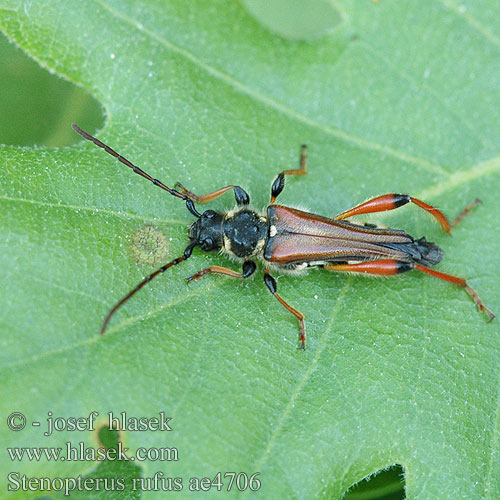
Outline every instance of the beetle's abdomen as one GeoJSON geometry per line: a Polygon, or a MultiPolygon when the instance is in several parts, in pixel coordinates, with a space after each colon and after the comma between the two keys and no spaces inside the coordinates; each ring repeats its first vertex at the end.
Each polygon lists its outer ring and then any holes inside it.
{"type": "Polygon", "coordinates": [[[229,212],[224,221],[224,248],[229,252],[240,258],[250,257],[261,251],[264,246],[267,235],[267,224],[265,219],[255,212],[247,209],[236,212],[229,212]]]}
{"type": "Polygon", "coordinates": [[[418,240],[404,244],[384,243],[383,246],[387,248],[391,248],[396,250],[405,252],[411,259],[414,263],[418,263],[430,267],[435,265],[441,261],[445,253],[436,245],[432,242],[428,242],[424,236],[418,240]]]}

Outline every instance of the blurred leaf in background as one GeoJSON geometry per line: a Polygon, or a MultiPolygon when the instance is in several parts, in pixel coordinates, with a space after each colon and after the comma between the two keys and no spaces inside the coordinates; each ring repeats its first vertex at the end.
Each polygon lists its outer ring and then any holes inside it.
{"type": "Polygon", "coordinates": [[[76,86],[41,67],[0,33],[0,80],[1,84],[0,101],[0,144],[24,146],[65,146],[79,141],[70,128],[72,122],[77,121],[81,126],[95,130],[102,127],[104,121],[102,107],[82,88],[76,86]]]}
{"type": "Polygon", "coordinates": [[[337,29],[342,21],[342,16],[335,4],[329,0],[304,1],[300,0],[243,0],[242,2],[251,14],[264,26],[273,32],[290,40],[316,40],[337,29]]]}

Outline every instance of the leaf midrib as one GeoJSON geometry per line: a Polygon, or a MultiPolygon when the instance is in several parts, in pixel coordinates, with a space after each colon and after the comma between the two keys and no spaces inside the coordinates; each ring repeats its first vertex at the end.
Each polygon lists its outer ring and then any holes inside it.
{"type": "Polygon", "coordinates": [[[231,87],[276,110],[289,117],[309,126],[320,130],[325,133],[366,150],[380,152],[406,162],[414,164],[424,169],[446,176],[448,173],[443,167],[423,158],[353,135],[338,128],[326,125],[316,121],[269,97],[250,87],[218,69],[203,61],[190,52],[178,46],[143,26],[143,24],[112,8],[100,0],[93,0],[113,16],[155,40],[166,48],[184,57],[197,66],[231,87]]]}

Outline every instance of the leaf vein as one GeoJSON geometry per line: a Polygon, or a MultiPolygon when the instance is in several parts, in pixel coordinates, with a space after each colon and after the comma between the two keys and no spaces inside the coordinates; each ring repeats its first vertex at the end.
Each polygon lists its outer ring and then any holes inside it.
{"type": "Polygon", "coordinates": [[[358,41],[359,45],[382,62],[392,71],[418,89],[426,93],[430,96],[435,99],[469,131],[469,133],[485,147],[491,147],[477,132],[469,123],[466,118],[460,115],[455,109],[451,107],[439,93],[430,86],[416,80],[405,73],[400,71],[388,60],[382,56],[367,43],[363,41],[358,41]]]}
{"type": "Polygon", "coordinates": [[[300,393],[308,381],[327,343],[328,337],[331,331],[334,320],[339,310],[343,298],[350,286],[352,279],[349,275],[339,293],[333,309],[328,323],[321,338],[314,357],[304,375],[297,385],[278,421],[277,425],[273,426],[273,431],[270,437],[262,455],[256,463],[254,470],[260,470],[263,464],[269,456],[279,433],[283,427],[285,421],[292,410],[297,399],[300,393]]]}
{"type": "MultiPolygon", "coordinates": [[[[37,362],[43,359],[56,355],[68,352],[81,347],[89,346],[103,337],[100,335],[96,335],[77,343],[61,347],[57,349],[46,351],[40,354],[8,364],[1,366],[0,370],[8,370],[26,366],[37,362]]],[[[206,287],[202,287],[190,293],[188,293],[169,302],[145,314],[131,317],[114,327],[109,328],[106,335],[107,337],[112,332],[120,329],[143,318],[149,317],[163,310],[174,306],[185,300],[203,293],[210,291],[217,286],[214,283],[206,287]]]]}
{"type": "Polygon", "coordinates": [[[457,5],[453,2],[449,0],[439,0],[444,6],[455,13],[460,16],[473,27],[479,32],[487,39],[491,42],[500,47],[500,39],[493,34],[489,29],[484,26],[473,16],[467,13],[463,10],[457,5]]]}
{"type": "Polygon", "coordinates": [[[274,109],[283,114],[334,137],[367,150],[376,151],[416,165],[424,169],[446,175],[446,171],[443,167],[428,160],[391,147],[368,140],[346,132],[341,129],[320,123],[305,115],[297,112],[284,104],[273,99],[252,88],[200,59],[190,52],[167,40],[126,15],[115,10],[100,0],[94,0],[113,16],[125,22],[158,42],[169,50],[182,56],[214,77],[240,92],[249,96],[255,100],[274,109]]]}
{"type": "Polygon", "coordinates": [[[97,208],[98,207],[83,206],[68,204],[46,202],[38,200],[34,200],[25,198],[18,198],[0,195],[0,200],[25,203],[51,208],[62,208],[77,211],[89,211],[98,214],[110,215],[121,218],[127,218],[139,220],[147,222],[162,222],[170,224],[186,225],[186,221],[164,219],[157,217],[149,217],[127,212],[119,212],[107,209],[97,208]]]}

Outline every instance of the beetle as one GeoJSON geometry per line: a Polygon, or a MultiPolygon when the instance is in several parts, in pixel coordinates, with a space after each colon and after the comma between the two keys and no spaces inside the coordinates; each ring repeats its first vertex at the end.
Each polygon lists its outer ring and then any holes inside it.
{"type": "Polygon", "coordinates": [[[209,274],[220,274],[245,280],[256,271],[256,259],[264,263],[264,281],[271,294],[299,321],[299,346],[304,350],[306,342],[305,316],[285,301],[277,292],[277,284],[270,271],[296,273],[314,267],[332,271],[388,276],[416,270],[462,287],[471,296],[479,311],[484,311],[491,321],[495,317],[464,279],[430,269],[443,259],[443,250],[425,238],[415,239],[403,230],[379,227],[372,224],[362,224],[346,221],[350,217],[363,214],[393,210],[411,202],[431,214],[448,234],[481,200],[476,200],[466,207],[451,223],[440,210],[414,197],[404,194],[386,194],[371,199],[332,218],[322,216],[274,203],[285,186],[285,175],[306,175],[306,145],[301,147],[299,168],[281,171],[272,184],[270,203],[263,213],[251,209],[249,194],[238,185],[228,185],[205,195],[196,195],[177,182],[173,189],[148,174],[99,140],[73,124],[73,129],[84,138],[90,141],[157,186],[185,202],[188,210],[197,219],[189,228],[189,243],[181,256],[164,265],[148,276],[112,307],[105,318],[100,331],[102,335],[114,313],[137,292],[154,278],[168,269],[190,258],[195,246],[206,252],[220,252],[242,263],[242,273],[214,264],[187,278],[188,282],[199,279],[209,274]],[[195,202],[202,204],[212,201],[230,190],[235,194],[236,207],[226,212],[207,210],[201,213],[196,209],[195,202]]]}

